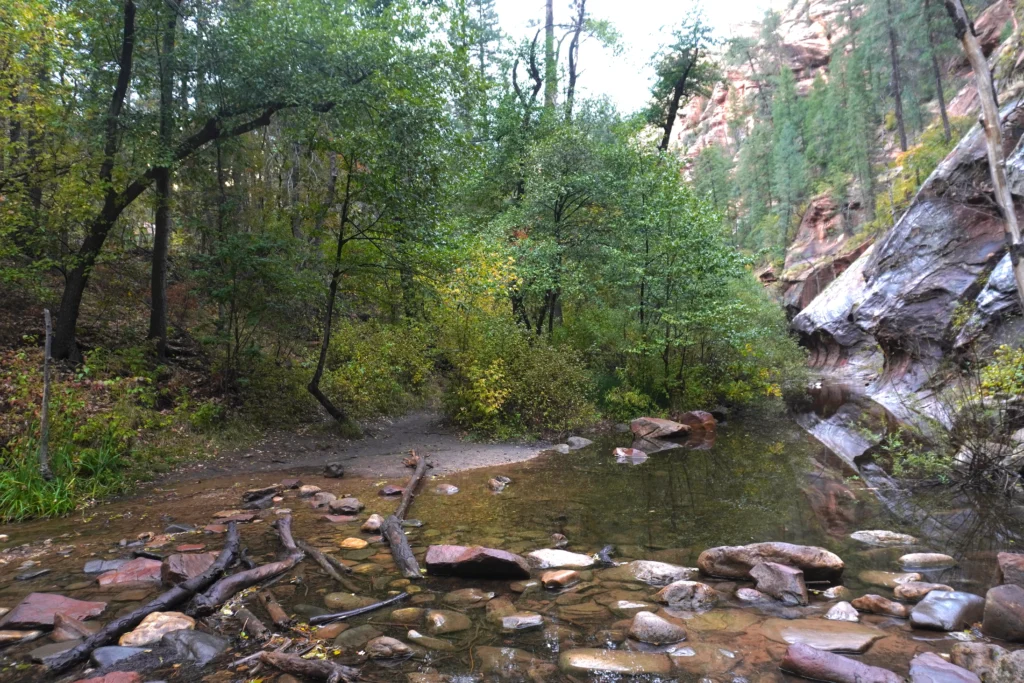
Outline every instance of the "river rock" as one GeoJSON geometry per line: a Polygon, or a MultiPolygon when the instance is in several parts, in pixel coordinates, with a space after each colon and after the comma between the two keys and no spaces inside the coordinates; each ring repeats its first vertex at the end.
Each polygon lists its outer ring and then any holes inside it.
{"type": "Polygon", "coordinates": [[[87,561],[82,571],[87,574],[101,574],[113,571],[126,564],[129,560],[125,559],[119,559],[101,560],[100,559],[87,561]]]}
{"type": "Polygon", "coordinates": [[[788,649],[780,666],[784,670],[805,678],[833,683],[903,683],[903,678],[888,670],[868,665],[853,659],[814,648],[805,644],[793,644],[788,649]]]}
{"type": "Polygon", "coordinates": [[[199,667],[203,667],[228,648],[230,642],[225,638],[212,634],[190,629],[182,629],[169,632],[162,637],[161,642],[174,650],[179,658],[194,662],[199,667]]]}
{"type": "Polygon", "coordinates": [[[959,630],[981,619],[985,608],[985,600],[979,596],[959,591],[931,591],[911,610],[910,623],[915,628],[945,631],[954,631],[959,630]]]}
{"type": "Polygon", "coordinates": [[[491,592],[485,592],[477,588],[466,588],[449,592],[444,596],[443,601],[448,604],[458,608],[483,607],[487,602],[495,597],[495,593],[491,592]]]}
{"type": "Polygon", "coordinates": [[[625,464],[638,465],[648,461],[648,454],[642,450],[635,448],[629,448],[619,447],[614,449],[613,453],[616,459],[616,464],[625,464]]]}
{"type": "Polygon", "coordinates": [[[636,560],[601,572],[601,580],[606,581],[635,581],[654,586],[664,586],[676,581],[696,579],[699,574],[699,570],[667,563],[647,560],[636,560]]]}
{"type": "Polygon", "coordinates": [[[952,587],[942,584],[915,581],[901,584],[895,587],[894,592],[897,599],[909,602],[919,602],[929,593],[936,590],[951,592],[955,590],[952,587]]]}
{"type": "Polygon", "coordinates": [[[644,439],[654,439],[665,438],[688,435],[690,431],[689,427],[680,423],[660,418],[642,417],[634,420],[630,423],[630,429],[637,438],[644,439]]]}
{"type": "Polygon", "coordinates": [[[361,527],[361,531],[365,533],[375,534],[379,532],[384,522],[384,518],[380,515],[375,513],[370,515],[361,527]]]}
{"type": "Polygon", "coordinates": [[[176,553],[169,556],[164,560],[161,569],[161,581],[167,585],[175,585],[200,575],[212,566],[219,554],[210,552],[208,553],[176,553]]]}
{"type": "Polygon", "coordinates": [[[94,649],[90,656],[91,662],[100,669],[109,668],[122,661],[146,652],[146,648],[113,646],[104,646],[94,649]]]}
{"type": "Polygon", "coordinates": [[[981,683],[979,676],[966,669],[956,665],[931,652],[917,654],[910,662],[910,675],[911,683],[981,683]]]}
{"type": "Polygon", "coordinates": [[[527,560],[531,566],[541,569],[559,568],[563,567],[582,568],[592,567],[596,562],[591,556],[559,549],[550,548],[532,551],[526,555],[527,560]]]}
{"type": "Polygon", "coordinates": [[[390,614],[389,621],[401,624],[417,624],[421,623],[425,616],[426,612],[425,608],[415,607],[394,609],[390,614]]]}
{"type": "Polygon", "coordinates": [[[602,596],[599,596],[595,602],[606,605],[607,609],[611,611],[614,616],[624,619],[633,617],[638,613],[642,611],[654,611],[659,608],[656,604],[637,600],[627,599],[612,600],[606,603],[602,603],[602,596]]]}
{"type": "Polygon", "coordinates": [[[950,653],[951,662],[972,672],[985,681],[990,681],[1000,659],[1009,653],[1006,649],[994,644],[978,642],[961,642],[954,645],[950,653]]]}
{"type": "Polygon", "coordinates": [[[129,647],[139,647],[152,644],[161,640],[165,634],[182,629],[194,629],[195,625],[194,619],[179,612],[155,612],[146,616],[135,629],[121,636],[118,642],[119,645],[129,647]]]}
{"type": "Polygon", "coordinates": [[[506,488],[507,484],[504,482],[496,478],[492,478],[487,481],[487,486],[491,491],[496,492],[501,492],[506,488]]]}
{"type": "Polygon", "coordinates": [[[831,607],[824,617],[826,619],[836,621],[859,622],[860,618],[857,610],[851,603],[843,601],[831,607]]]}
{"type": "Polygon", "coordinates": [[[569,541],[565,535],[558,533],[553,533],[550,538],[551,547],[557,549],[564,549],[569,545],[569,541]]]}
{"type": "Polygon", "coordinates": [[[274,484],[268,486],[246,490],[243,494],[242,497],[243,502],[251,502],[281,493],[285,488],[280,484],[274,484]]]}
{"type": "Polygon", "coordinates": [[[834,621],[822,619],[767,619],[762,626],[765,636],[771,640],[787,644],[805,644],[820,650],[839,652],[863,653],[869,649],[872,644],[886,635],[882,630],[863,624],[843,621],[834,621]]]}
{"type": "Polygon", "coordinates": [[[673,608],[694,611],[698,611],[710,609],[714,606],[718,599],[718,594],[716,590],[704,583],[686,580],[680,580],[672,583],[661,589],[654,597],[657,602],[668,605],[673,608]]]}
{"type": "Polygon", "coordinates": [[[389,484],[384,486],[378,491],[378,495],[386,497],[399,496],[403,494],[405,490],[403,487],[389,484]]]}
{"type": "Polygon", "coordinates": [[[502,579],[530,579],[529,565],[523,557],[506,551],[478,546],[469,547],[448,545],[433,545],[428,547],[424,563],[428,574],[457,576],[465,578],[502,579]]]}
{"type": "Polygon", "coordinates": [[[50,635],[51,639],[58,642],[87,638],[95,633],[100,628],[99,624],[82,621],[59,612],[54,615],[54,628],[50,635]]]}
{"type": "Polygon", "coordinates": [[[311,497],[318,493],[323,489],[315,485],[300,485],[298,492],[299,498],[306,498],[311,497]]]}
{"type": "Polygon", "coordinates": [[[472,627],[472,623],[468,616],[459,612],[448,610],[429,610],[426,615],[426,622],[428,631],[433,635],[440,635],[467,630],[472,627]]]}
{"type": "Polygon", "coordinates": [[[344,465],[340,462],[333,462],[325,465],[323,472],[323,476],[329,478],[343,478],[345,473],[344,465]]]}
{"type": "Polygon", "coordinates": [[[420,646],[429,650],[448,651],[454,651],[458,648],[455,644],[447,640],[436,638],[422,634],[415,630],[409,630],[407,634],[407,639],[420,646]]]}
{"type": "Polygon", "coordinates": [[[603,621],[609,619],[609,610],[603,606],[593,601],[576,604],[566,605],[559,607],[558,612],[559,616],[564,619],[571,622],[585,622],[590,623],[603,621]]]}
{"type": "Polygon", "coordinates": [[[832,600],[848,600],[853,596],[850,590],[844,586],[832,586],[821,593],[825,599],[832,600]]]}
{"type": "Polygon", "coordinates": [[[629,629],[629,636],[638,641],[650,644],[661,645],[679,642],[686,639],[686,632],[684,628],[669,621],[649,611],[640,611],[634,616],[629,629]]]}
{"type": "Polygon", "coordinates": [[[329,610],[336,611],[347,611],[375,604],[376,600],[366,597],[344,592],[332,592],[324,596],[324,604],[329,610]]]}
{"type": "Polygon", "coordinates": [[[590,674],[611,674],[668,676],[672,671],[672,663],[668,656],[663,654],[635,652],[623,650],[609,650],[593,648],[580,648],[562,652],[559,658],[559,668],[565,673],[590,674]]]}
{"type": "Polygon", "coordinates": [[[806,605],[810,602],[802,570],[793,567],[772,562],[766,562],[754,566],[749,572],[751,577],[756,581],[756,589],[761,592],[777,599],[788,605],[806,605]]]}
{"type": "Polygon", "coordinates": [[[923,578],[921,574],[915,572],[911,573],[906,572],[900,573],[875,570],[865,570],[858,573],[858,579],[865,584],[893,589],[898,585],[911,582],[920,582],[923,578]]]}
{"type": "Polygon", "coordinates": [[[910,535],[884,530],[863,530],[852,533],[849,537],[864,544],[880,547],[892,547],[899,546],[914,545],[918,543],[918,539],[910,535]]]}
{"type": "Polygon", "coordinates": [[[342,633],[350,628],[350,624],[343,622],[335,622],[320,626],[316,628],[314,637],[323,640],[332,640],[342,633]]]}
{"type": "Polygon", "coordinates": [[[898,561],[903,570],[932,569],[952,568],[956,566],[956,560],[951,556],[939,553],[911,553],[900,557],[898,561]]]}
{"type": "Polygon", "coordinates": [[[699,432],[712,433],[716,431],[717,423],[716,419],[711,413],[699,410],[695,410],[673,415],[673,420],[690,428],[691,432],[699,432]]]}
{"type": "Polygon", "coordinates": [[[567,444],[571,450],[579,450],[587,447],[593,444],[592,440],[577,436],[572,436],[567,439],[567,444]]]}
{"type": "Polygon", "coordinates": [[[838,581],[842,576],[844,564],[840,557],[822,548],[778,542],[768,542],[739,546],[727,546],[712,548],[704,551],[698,558],[698,565],[701,571],[709,575],[730,578],[748,578],[752,567],[765,562],[774,562],[798,568],[804,572],[806,581],[838,581]]]}
{"type": "Polygon", "coordinates": [[[412,650],[404,643],[397,639],[386,636],[381,636],[368,641],[365,648],[367,656],[371,659],[386,659],[405,658],[411,656],[412,650]]]}
{"type": "Polygon", "coordinates": [[[81,643],[80,639],[46,644],[35,648],[28,652],[27,657],[33,661],[41,664],[48,665],[61,655],[81,643]]]}
{"type": "Polygon", "coordinates": [[[31,593],[0,620],[0,628],[11,629],[31,629],[43,626],[54,626],[55,615],[59,613],[75,619],[84,620],[101,615],[107,603],[77,600],[56,594],[46,593],[31,593]]]}
{"type": "Polygon", "coordinates": [[[1019,683],[1024,680],[1024,650],[1018,650],[1008,653],[999,659],[994,669],[990,678],[986,679],[985,683],[1019,683]]]}
{"type": "Polygon", "coordinates": [[[332,500],[328,502],[329,509],[333,514],[351,515],[357,514],[365,508],[365,505],[360,502],[357,498],[350,497],[340,499],[332,500]]]}
{"type": "Polygon", "coordinates": [[[486,676],[495,676],[508,680],[545,680],[551,677],[555,667],[525,651],[506,647],[479,646],[474,649],[475,658],[480,664],[480,672],[486,676]]]}
{"type": "Polygon", "coordinates": [[[544,624],[544,620],[542,615],[532,612],[518,612],[501,618],[501,627],[504,632],[518,632],[543,628],[544,624]]]}
{"type": "Polygon", "coordinates": [[[543,574],[540,579],[545,588],[554,589],[565,588],[576,584],[580,582],[580,575],[578,571],[572,570],[564,570],[558,570],[548,571],[543,574]]]}
{"type": "Polygon", "coordinates": [[[908,618],[910,611],[907,606],[875,594],[868,594],[853,600],[851,604],[859,611],[900,618],[908,618]]]}
{"type": "Polygon", "coordinates": [[[998,568],[996,582],[1002,584],[1012,584],[1024,586],[1024,554],[1016,553],[1000,552],[997,556],[997,564],[998,568]]]}
{"type": "Polygon", "coordinates": [[[344,651],[353,651],[361,648],[373,639],[383,635],[381,631],[377,630],[374,626],[368,624],[364,624],[349,629],[343,632],[334,639],[333,645],[344,651]]]}
{"type": "Polygon", "coordinates": [[[486,604],[485,611],[486,619],[491,623],[500,626],[504,617],[517,613],[517,609],[507,597],[502,596],[490,601],[486,604]]]}
{"type": "Polygon", "coordinates": [[[560,454],[568,454],[572,450],[570,446],[565,443],[557,444],[549,448],[548,450],[556,452],[560,454]]]}
{"type": "Polygon", "coordinates": [[[771,598],[758,591],[755,589],[747,587],[737,588],[734,594],[737,599],[742,601],[751,603],[763,601],[771,601],[771,598]]]}
{"type": "Polygon", "coordinates": [[[1013,642],[1024,642],[1024,587],[1011,584],[991,588],[985,597],[982,630],[987,636],[1013,642]]]}
{"type": "Polygon", "coordinates": [[[458,487],[451,484],[440,484],[435,487],[434,491],[439,495],[456,495],[459,491],[458,487]]]}
{"type": "Polygon", "coordinates": [[[135,672],[131,672],[115,671],[96,677],[91,677],[87,679],[79,679],[73,683],[141,683],[142,680],[139,673],[135,672]]]}
{"type": "Polygon", "coordinates": [[[162,561],[142,557],[138,557],[127,562],[116,569],[105,573],[98,576],[97,581],[100,586],[107,586],[125,583],[161,583],[162,561]]]}
{"type": "Polygon", "coordinates": [[[354,537],[348,537],[339,542],[339,548],[345,550],[361,550],[367,547],[370,544],[365,539],[354,537]]]}

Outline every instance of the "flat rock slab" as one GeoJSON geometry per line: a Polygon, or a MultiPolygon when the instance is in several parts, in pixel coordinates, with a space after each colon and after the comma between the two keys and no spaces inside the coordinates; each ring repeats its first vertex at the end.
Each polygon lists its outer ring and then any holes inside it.
{"type": "Polygon", "coordinates": [[[161,579],[164,584],[172,585],[186,581],[202,574],[212,566],[218,555],[217,553],[209,552],[207,553],[178,553],[170,555],[164,560],[161,570],[161,579]]]}
{"type": "Polygon", "coordinates": [[[194,662],[199,667],[205,666],[213,659],[227,649],[230,643],[227,639],[211,634],[194,630],[185,629],[168,632],[163,636],[161,642],[174,650],[178,657],[194,662]]]}
{"type": "Polygon", "coordinates": [[[589,568],[595,564],[595,560],[591,556],[559,549],[541,549],[530,552],[526,556],[527,560],[531,566],[541,569],[561,568],[565,567],[574,568],[589,568]]]}
{"type": "Polygon", "coordinates": [[[951,556],[939,553],[911,553],[900,557],[898,561],[900,565],[904,570],[935,569],[951,568],[955,567],[957,563],[955,559],[951,556]]]}
{"type": "Polygon", "coordinates": [[[167,633],[184,629],[193,629],[195,625],[195,620],[179,612],[155,612],[146,616],[135,629],[121,636],[118,642],[119,645],[129,647],[139,647],[159,642],[167,633]]]}
{"type": "Polygon", "coordinates": [[[644,439],[650,439],[667,438],[675,436],[684,436],[688,435],[690,431],[690,427],[680,423],[660,418],[642,417],[634,420],[630,423],[630,429],[637,438],[644,439]]]}
{"type": "Polygon", "coordinates": [[[840,557],[823,548],[778,542],[767,542],[740,546],[724,546],[706,550],[698,557],[698,567],[706,574],[728,578],[748,578],[751,569],[758,564],[766,562],[773,562],[801,569],[804,573],[806,581],[837,581],[841,578],[845,565],[840,557]]]}
{"type": "Polygon", "coordinates": [[[872,644],[886,635],[883,631],[873,627],[858,623],[820,619],[769,619],[763,623],[763,633],[771,640],[792,645],[797,644],[808,645],[819,650],[834,652],[862,653],[868,650],[872,644]]]}
{"type": "Polygon", "coordinates": [[[636,560],[601,572],[601,580],[609,581],[639,582],[654,586],[666,586],[677,581],[694,579],[698,577],[700,570],[662,562],[647,560],[636,560]]]}
{"type": "Polygon", "coordinates": [[[100,559],[87,561],[82,572],[89,574],[101,574],[115,570],[119,568],[130,560],[124,559],[117,559],[101,560],[100,559]]]}
{"type": "Polygon", "coordinates": [[[147,651],[145,648],[127,647],[119,646],[103,646],[92,651],[90,658],[93,664],[100,668],[108,668],[113,666],[119,662],[143,653],[147,651]]]}
{"type": "Polygon", "coordinates": [[[910,675],[911,683],[981,683],[981,680],[977,674],[951,663],[935,653],[927,652],[916,655],[910,662],[910,675]]]}
{"type": "Polygon", "coordinates": [[[559,668],[565,673],[592,674],[654,675],[663,676],[670,675],[673,667],[668,655],[661,654],[634,652],[623,650],[608,650],[593,648],[580,648],[563,652],[559,658],[559,668]]]}
{"type": "Polygon", "coordinates": [[[780,667],[784,670],[805,678],[833,683],[903,683],[903,678],[888,670],[868,665],[853,659],[821,650],[805,644],[794,644],[789,647],[780,667]]]}
{"type": "Polygon", "coordinates": [[[895,587],[894,592],[897,599],[909,602],[918,602],[924,598],[928,593],[935,591],[941,591],[952,592],[955,590],[948,585],[916,581],[900,584],[895,587]]]}
{"type": "Polygon", "coordinates": [[[911,572],[891,572],[876,570],[866,570],[859,572],[857,578],[863,583],[869,585],[883,587],[892,589],[901,584],[912,582],[920,582],[923,577],[919,573],[911,572]]]}
{"type": "Polygon", "coordinates": [[[100,615],[106,607],[107,603],[76,600],[58,594],[42,593],[31,593],[0,620],[0,628],[21,628],[30,629],[41,626],[53,626],[55,616],[58,612],[78,620],[85,620],[100,615]]]}
{"type": "Polygon", "coordinates": [[[918,543],[918,539],[910,535],[884,530],[861,530],[850,535],[850,538],[859,542],[878,547],[890,547],[914,545],[918,543]]]}
{"type": "Polygon", "coordinates": [[[43,645],[28,652],[28,658],[35,662],[46,664],[53,659],[83,642],[79,639],[78,639],[43,645]]]}
{"type": "Polygon", "coordinates": [[[959,591],[931,591],[911,610],[910,623],[915,628],[944,631],[960,630],[981,619],[985,608],[985,600],[979,596],[959,591]]]}
{"type": "Polygon", "coordinates": [[[456,576],[467,578],[500,579],[530,579],[529,565],[523,557],[506,551],[476,546],[433,545],[428,547],[424,563],[428,574],[456,576]]]}
{"type": "Polygon", "coordinates": [[[131,560],[112,571],[99,575],[97,581],[100,586],[109,586],[117,584],[138,583],[161,583],[162,561],[141,557],[131,560]]]}

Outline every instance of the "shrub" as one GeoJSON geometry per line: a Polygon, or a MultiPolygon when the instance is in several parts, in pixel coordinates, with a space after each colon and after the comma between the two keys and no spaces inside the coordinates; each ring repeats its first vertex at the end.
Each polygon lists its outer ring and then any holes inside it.
{"type": "Polygon", "coordinates": [[[621,422],[628,422],[638,417],[655,415],[660,414],[661,410],[649,396],[641,391],[625,386],[618,386],[607,392],[603,398],[604,412],[610,417],[621,422]]]}

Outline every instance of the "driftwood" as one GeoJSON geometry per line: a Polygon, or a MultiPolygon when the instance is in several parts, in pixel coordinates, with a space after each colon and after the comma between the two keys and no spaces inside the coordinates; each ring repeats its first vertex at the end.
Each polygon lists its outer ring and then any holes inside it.
{"type": "Polygon", "coordinates": [[[219,605],[225,602],[238,592],[284,573],[298,564],[303,557],[303,553],[295,544],[291,534],[291,516],[283,516],[275,523],[283,546],[289,553],[285,559],[267,564],[226,577],[218,581],[204,593],[194,597],[186,612],[191,616],[204,616],[213,613],[219,605]]]}
{"type": "Polygon", "coordinates": [[[419,566],[402,528],[402,523],[415,495],[415,491],[426,471],[427,465],[425,456],[420,455],[416,468],[406,487],[399,505],[394,514],[387,517],[381,526],[381,534],[389,545],[395,562],[405,578],[412,579],[418,579],[422,578],[419,566]]]}
{"type": "Polygon", "coordinates": [[[94,649],[108,644],[114,641],[121,635],[136,627],[151,613],[168,611],[184,603],[191,597],[215,582],[217,578],[230,564],[238,552],[240,538],[236,523],[231,522],[228,528],[225,545],[213,564],[203,573],[170,589],[149,603],[131,612],[108,623],[95,634],[87,638],[79,644],[47,662],[48,667],[55,672],[63,671],[86,660],[94,649]]]}
{"type": "Polygon", "coordinates": [[[403,593],[383,601],[366,606],[343,612],[316,616],[310,618],[308,623],[312,626],[330,623],[361,615],[402,601],[410,597],[410,593],[403,593]]]}
{"type": "Polygon", "coordinates": [[[234,616],[236,620],[240,625],[242,630],[256,639],[261,640],[267,639],[270,635],[269,629],[263,624],[261,620],[245,607],[241,607],[235,612],[234,616]]]}
{"type": "Polygon", "coordinates": [[[257,593],[257,598],[260,604],[271,620],[273,624],[279,628],[286,628],[290,625],[292,620],[271,591],[264,590],[257,593]]]}
{"type": "Polygon", "coordinates": [[[307,678],[330,683],[353,683],[358,679],[359,673],[356,669],[340,665],[328,660],[307,660],[295,655],[291,655],[275,652],[262,652],[259,657],[259,661],[283,672],[303,678],[307,678]]]}
{"type": "MultiPolygon", "coordinates": [[[[331,562],[331,558],[324,553],[307,542],[299,540],[296,545],[317,562],[324,571],[333,579],[342,585],[348,592],[357,593],[360,591],[359,587],[341,575],[338,571],[335,565],[331,562]]],[[[340,565],[346,571],[351,571],[346,567],[340,565]]]]}

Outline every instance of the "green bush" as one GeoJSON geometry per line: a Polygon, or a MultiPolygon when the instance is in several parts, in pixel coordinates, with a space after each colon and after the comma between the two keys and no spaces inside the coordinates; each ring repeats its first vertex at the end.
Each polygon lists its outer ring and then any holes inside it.
{"type": "Polygon", "coordinates": [[[603,398],[604,412],[610,417],[621,422],[627,422],[642,416],[650,416],[659,414],[661,410],[650,397],[641,391],[623,386],[618,386],[607,392],[603,398]]]}

